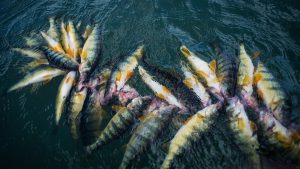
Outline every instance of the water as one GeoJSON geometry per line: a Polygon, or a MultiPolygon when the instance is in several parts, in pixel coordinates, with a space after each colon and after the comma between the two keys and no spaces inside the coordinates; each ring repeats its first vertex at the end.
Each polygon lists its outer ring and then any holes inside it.
{"type": "MultiPolygon", "coordinates": [[[[15,0],[1,0],[0,7],[0,91],[5,90],[24,76],[18,69],[30,60],[10,51],[10,47],[24,47],[23,36],[28,36],[32,33],[48,29],[48,16],[56,16],[60,18],[71,19],[76,22],[81,21],[83,25],[90,23],[101,23],[104,34],[104,51],[100,64],[117,57],[121,54],[127,54],[134,50],[141,43],[145,44],[147,60],[166,68],[178,68],[181,57],[178,49],[181,44],[187,45],[192,51],[196,51],[203,58],[208,61],[215,57],[208,45],[215,37],[219,37],[224,43],[224,47],[234,54],[239,40],[245,39],[246,49],[250,54],[258,50],[262,53],[260,58],[271,70],[278,79],[289,96],[293,111],[288,115],[292,123],[299,124],[299,92],[300,34],[300,4],[298,0],[278,1],[264,1],[260,0],[250,1],[242,0],[237,2],[231,0],[187,1],[132,1],[118,1],[110,0],[84,1],[78,0],[74,1],[34,0],[19,1],[15,0]]],[[[56,79],[34,91],[30,87],[0,97],[0,108],[1,114],[0,121],[0,154],[1,168],[116,168],[120,163],[123,155],[122,146],[128,142],[129,132],[91,156],[85,156],[82,152],[80,144],[76,144],[71,138],[65,121],[56,135],[52,133],[54,126],[54,105],[58,85],[61,78],[56,79]]],[[[215,130],[208,132],[194,149],[175,162],[176,168],[242,168],[245,164],[245,156],[232,145],[231,138],[222,127],[225,117],[220,116],[216,123],[215,130]]],[[[132,164],[131,168],[159,168],[165,155],[160,147],[159,142],[163,142],[168,135],[167,132],[162,134],[152,147],[132,164]]],[[[130,81],[143,94],[151,93],[142,84],[137,76],[130,81]]],[[[287,168],[283,160],[271,165],[275,162],[268,162],[269,168],[287,168]]],[[[264,157],[269,160],[273,157],[264,157]]]]}

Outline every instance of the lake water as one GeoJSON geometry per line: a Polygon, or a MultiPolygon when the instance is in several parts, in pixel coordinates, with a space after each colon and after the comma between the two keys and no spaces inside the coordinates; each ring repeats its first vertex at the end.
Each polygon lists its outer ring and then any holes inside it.
{"type": "MultiPolygon", "coordinates": [[[[117,57],[121,54],[127,54],[134,50],[139,44],[144,44],[148,61],[161,67],[178,69],[181,58],[179,51],[180,45],[184,44],[207,61],[214,59],[214,55],[208,43],[217,37],[223,41],[223,47],[227,49],[229,53],[234,54],[240,40],[245,40],[246,49],[250,54],[258,51],[262,52],[259,58],[267,65],[283,87],[288,96],[292,110],[288,115],[292,124],[299,125],[299,105],[300,89],[299,84],[300,72],[300,0],[272,1],[255,0],[251,1],[216,0],[200,1],[131,0],[92,0],[88,1],[76,0],[55,1],[51,0],[0,0],[0,91],[5,90],[24,76],[20,71],[20,67],[30,60],[9,50],[13,47],[24,47],[23,37],[48,28],[48,16],[55,16],[59,18],[71,19],[77,22],[82,21],[82,26],[91,23],[98,23],[102,26],[104,46],[100,64],[117,57]]],[[[0,96],[0,160],[2,169],[24,168],[117,168],[123,157],[122,147],[129,141],[130,132],[109,144],[90,156],[86,156],[82,151],[82,145],[75,142],[71,139],[65,119],[57,134],[53,134],[54,122],[54,107],[57,90],[61,78],[57,78],[36,90],[27,87],[19,91],[0,96]]],[[[232,142],[232,138],[223,126],[227,118],[222,114],[217,120],[213,128],[188,152],[174,163],[176,168],[247,168],[244,154],[238,150],[232,142]]],[[[166,155],[160,146],[160,142],[164,142],[168,134],[164,132],[148,150],[133,162],[130,168],[158,168],[166,155]]],[[[273,159],[272,155],[264,155],[265,168],[293,168],[297,166],[286,166],[286,160],[279,158],[273,159]]],[[[129,83],[134,85],[143,94],[150,94],[148,90],[136,75],[129,83]]]]}

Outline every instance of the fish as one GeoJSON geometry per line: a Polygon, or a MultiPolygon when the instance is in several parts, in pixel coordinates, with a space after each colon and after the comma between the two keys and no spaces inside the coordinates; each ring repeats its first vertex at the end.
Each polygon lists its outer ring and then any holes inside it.
{"type": "Polygon", "coordinates": [[[56,52],[45,46],[43,46],[42,49],[47,59],[50,64],[51,65],[60,69],[67,70],[72,70],[77,71],[79,68],[79,64],[75,61],[71,59],[70,58],[65,56],[64,54],[56,52]]]}
{"type": "Polygon", "coordinates": [[[71,71],[66,75],[60,84],[58,91],[57,100],[56,98],[55,115],[55,122],[58,127],[61,116],[65,109],[65,106],[66,100],[68,97],[70,93],[73,86],[75,85],[76,81],[76,73],[75,71],[71,71]]]}
{"type": "Polygon", "coordinates": [[[93,29],[90,25],[87,25],[82,36],[84,40],[85,42],[91,33],[93,29]]]}
{"type": "Polygon", "coordinates": [[[187,60],[191,67],[195,72],[198,77],[203,78],[204,78],[210,91],[220,100],[223,100],[222,89],[221,85],[217,77],[216,72],[216,64],[215,62],[211,62],[211,64],[209,64],[203,60],[198,57],[185,46],[184,45],[180,47],[180,50],[183,55],[187,60]]]}
{"type": "Polygon", "coordinates": [[[80,82],[85,82],[90,74],[94,70],[95,66],[97,63],[101,54],[102,50],[101,33],[99,25],[96,25],[95,27],[89,36],[84,45],[82,51],[80,55],[81,60],[81,64],[79,68],[80,76],[80,82]]]}
{"type": "Polygon", "coordinates": [[[169,104],[174,105],[180,108],[181,109],[186,109],[184,105],[178,101],[178,100],[171,92],[168,88],[162,85],[153,79],[153,77],[149,74],[148,73],[142,66],[138,66],[138,70],[140,75],[142,79],[149,88],[153,91],[156,96],[168,102],[169,104]]]}
{"type": "Polygon", "coordinates": [[[275,149],[275,152],[279,153],[279,154],[299,162],[300,158],[300,134],[287,128],[278,121],[271,112],[265,111],[260,111],[259,114],[259,120],[260,128],[262,129],[262,133],[261,140],[264,140],[263,144],[270,150],[275,149]]]}
{"type": "Polygon", "coordinates": [[[172,163],[174,159],[180,155],[186,150],[190,148],[192,142],[195,141],[200,138],[201,134],[208,130],[211,126],[213,124],[213,120],[212,120],[217,114],[217,112],[221,106],[220,101],[219,103],[213,104],[212,104],[201,110],[196,113],[192,116],[185,123],[178,131],[171,141],[170,142],[169,148],[166,156],[160,168],[163,169],[168,169],[172,167],[172,163]]]}
{"type": "Polygon", "coordinates": [[[124,61],[117,65],[117,66],[113,72],[109,80],[109,84],[108,82],[107,87],[105,94],[105,98],[106,97],[104,102],[108,102],[112,97],[112,96],[123,88],[126,83],[132,76],[134,72],[134,70],[137,66],[140,59],[143,57],[144,53],[144,48],[143,46],[139,46],[133,53],[133,54],[125,59],[125,61],[124,61]]]}
{"type": "Polygon", "coordinates": [[[68,120],[70,131],[72,138],[76,140],[79,139],[79,132],[80,134],[79,127],[79,120],[80,118],[78,117],[84,106],[85,101],[87,96],[87,92],[88,92],[87,88],[83,88],[79,91],[75,89],[72,92],[69,105],[69,111],[68,120]]]}
{"type": "Polygon", "coordinates": [[[63,48],[65,52],[69,58],[73,59],[71,51],[70,44],[71,43],[70,40],[68,33],[66,29],[66,26],[64,22],[61,22],[61,43],[63,48]]]}
{"type": "Polygon", "coordinates": [[[79,55],[81,48],[80,50],[81,46],[81,41],[76,30],[72,21],[69,21],[68,23],[67,30],[69,41],[70,51],[71,49],[70,54],[74,59],[74,60],[79,61],[80,59],[79,55]]]}
{"type": "Polygon", "coordinates": [[[154,110],[153,112],[149,112],[144,119],[138,126],[132,135],[126,147],[125,153],[121,163],[119,167],[119,169],[125,169],[136,156],[145,150],[148,145],[158,136],[167,124],[168,120],[170,120],[172,114],[176,113],[179,109],[179,108],[173,105],[169,105],[169,106],[159,108],[158,110],[154,110]]]}
{"type": "Polygon", "coordinates": [[[8,92],[10,92],[24,87],[32,84],[46,81],[50,81],[53,78],[57,76],[65,74],[65,72],[55,68],[49,68],[51,67],[47,68],[46,68],[35,71],[34,72],[27,75],[20,81],[8,89],[8,92]]]}
{"type": "Polygon", "coordinates": [[[47,33],[51,38],[54,38],[52,39],[58,42],[60,41],[58,27],[55,21],[55,18],[53,17],[49,17],[49,25],[50,25],[48,30],[47,33]]]}
{"type": "Polygon", "coordinates": [[[235,96],[237,83],[237,69],[238,71],[236,60],[234,56],[228,54],[222,50],[219,40],[214,40],[211,44],[216,54],[216,74],[219,81],[222,87],[223,96],[227,97],[226,98],[235,96]]]}
{"type": "Polygon", "coordinates": [[[45,33],[41,31],[41,34],[42,36],[45,40],[50,48],[56,52],[62,53],[64,54],[65,52],[61,45],[58,41],[56,41],[45,33]]]}
{"type": "Polygon", "coordinates": [[[34,50],[29,48],[23,48],[25,49],[19,48],[12,48],[12,50],[21,54],[24,56],[38,60],[45,59],[46,59],[44,54],[42,54],[44,53],[38,50],[34,50]]]}
{"type": "Polygon", "coordinates": [[[207,92],[205,88],[202,84],[192,72],[188,66],[182,62],[181,65],[181,69],[184,75],[184,78],[183,83],[197,95],[201,102],[203,106],[204,107],[205,107],[211,104],[211,100],[210,96],[207,92]]]}
{"type": "Polygon", "coordinates": [[[138,97],[132,100],[127,106],[127,107],[122,106],[112,118],[109,122],[105,128],[101,133],[96,142],[86,147],[86,152],[90,153],[94,150],[109,142],[110,141],[119,136],[126,131],[130,125],[132,125],[136,118],[142,115],[142,110],[146,108],[146,106],[150,103],[151,99],[151,97],[147,96],[143,97],[138,97]]]}
{"type": "Polygon", "coordinates": [[[140,96],[138,92],[132,87],[128,85],[124,85],[124,87],[118,92],[117,97],[119,103],[124,106],[125,105],[126,105],[133,99],[140,96]]]}
{"type": "Polygon", "coordinates": [[[254,84],[255,84],[257,88],[257,92],[258,96],[262,99],[267,108],[271,110],[278,121],[282,122],[283,120],[283,114],[282,109],[285,103],[285,94],[280,85],[276,80],[269,70],[265,67],[263,63],[259,61],[256,70],[254,74],[254,84]]]}
{"type": "Polygon", "coordinates": [[[256,126],[254,122],[250,121],[246,113],[245,109],[243,105],[239,100],[238,98],[234,97],[227,100],[228,104],[226,108],[226,112],[228,113],[229,119],[230,128],[233,133],[233,135],[235,139],[234,140],[240,149],[245,153],[246,153],[253,164],[252,168],[257,168],[257,169],[261,168],[260,159],[260,157],[257,151],[259,148],[259,144],[257,139],[256,130],[256,126]]]}

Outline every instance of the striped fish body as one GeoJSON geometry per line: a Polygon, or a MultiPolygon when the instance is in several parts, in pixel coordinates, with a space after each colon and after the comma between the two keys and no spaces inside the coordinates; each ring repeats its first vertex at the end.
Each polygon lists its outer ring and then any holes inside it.
{"type": "Polygon", "coordinates": [[[81,45],[81,41],[76,30],[74,25],[72,21],[69,21],[68,24],[67,29],[69,41],[70,51],[71,49],[70,53],[69,51],[70,55],[75,59],[73,60],[80,61],[79,53],[81,45]]]}
{"type": "Polygon", "coordinates": [[[198,57],[185,46],[181,46],[180,49],[181,52],[196,73],[198,77],[205,79],[206,82],[211,92],[219,98],[222,97],[222,93],[221,86],[215,72],[215,70],[211,69],[208,63],[198,57]]]}
{"type": "Polygon", "coordinates": [[[59,87],[58,93],[56,101],[55,112],[55,119],[56,125],[58,125],[60,120],[61,116],[65,109],[65,104],[66,100],[70,93],[72,88],[75,84],[76,77],[76,73],[75,71],[71,71],[65,76],[61,83],[59,87]]]}
{"type": "Polygon", "coordinates": [[[69,58],[73,59],[72,55],[71,54],[70,39],[68,33],[66,29],[66,26],[64,22],[61,22],[61,43],[64,50],[66,54],[69,58]]]}
{"type": "Polygon", "coordinates": [[[79,137],[79,130],[80,118],[78,118],[79,115],[83,108],[87,95],[87,90],[88,89],[84,88],[80,91],[73,90],[72,93],[70,100],[69,107],[69,116],[68,120],[69,124],[70,132],[73,139],[78,139],[79,137]]]}
{"type": "Polygon", "coordinates": [[[48,30],[47,33],[51,38],[54,38],[52,39],[58,42],[60,41],[58,27],[55,21],[55,18],[54,17],[50,17],[49,20],[49,25],[50,25],[48,30]]]}
{"type": "Polygon", "coordinates": [[[181,69],[184,75],[184,78],[183,83],[197,95],[201,102],[203,107],[205,107],[211,104],[211,100],[209,94],[207,93],[205,88],[197,78],[191,71],[187,65],[181,64],[181,69]]]}
{"type": "Polygon", "coordinates": [[[61,69],[68,70],[72,70],[77,71],[79,67],[79,64],[71,59],[65,55],[61,53],[56,52],[47,47],[43,47],[42,51],[43,50],[46,57],[49,63],[54,66],[61,69]]]}
{"type": "Polygon", "coordinates": [[[247,53],[245,49],[245,47],[243,43],[241,43],[240,46],[239,60],[238,77],[237,83],[239,91],[242,95],[246,95],[251,96],[253,92],[253,86],[254,70],[254,66],[250,57],[247,53]]]}
{"type": "Polygon", "coordinates": [[[261,167],[260,163],[260,159],[259,155],[256,150],[259,148],[259,144],[257,140],[257,137],[255,133],[255,124],[251,121],[248,118],[243,105],[237,98],[230,98],[232,99],[228,99],[228,101],[229,105],[227,106],[226,111],[228,113],[229,117],[229,121],[230,127],[234,135],[235,141],[239,147],[244,153],[248,154],[249,158],[253,164],[253,168],[259,168],[261,167]]]}
{"type": "Polygon", "coordinates": [[[13,91],[14,90],[19,89],[32,84],[41,82],[46,81],[48,81],[57,76],[65,74],[65,72],[55,68],[43,68],[45,69],[38,70],[32,73],[27,75],[20,81],[16,84],[11,87],[8,91],[9,92],[13,91]]]}
{"type": "Polygon", "coordinates": [[[44,38],[50,48],[56,52],[62,53],[64,54],[65,52],[60,43],[61,42],[56,41],[51,37],[46,34],[47,33],[41,32],[42,37],[44,38]]]}
{"type": "Polygon", "coordinates": [[[227,97],[231,97],[235,96],[237,83],[237,64],[235,58],[231,55],[229,55],[222,51],[222,50],[219,43],[217,43],[217,42],[213,44],[213,46],[217,56],[216,63],[216,72],[219,82],[220,82],[223,89],[222,90],[224,91],[222,91],[226,98],[227,97]]]}
{"type": "Polygon", "coordinates": [[[300,137],[299,133],[293,132],[292,132],[285,127],[276,119],[272,113],[269,113],[261,111],[260,114],[260,120],[259,118],[260,125],[263,131],[262,138],[262,139],[266,140],[265,144],[266,143],[268,147],[268,149],[275,149],[278,153],[286,155],[286,156],[299,162],[300,158],[300,147],[299,140],[300,142],[300,137]]]}
{"type": "Polygon", "coordinates": [[[209,129],[213,122],[212,118],[215,116],[220,105],[218,104],[213,104],[199,111],[194,115],[190,118],[190,119],[185,125],[180,128],[174,137],[171,141],[167,155],[161,167],[161,169],[168,169],[172,167],[172,163],[175,158],[183,153],[186,149],[190,148],[192,142],[198,140],[201,135],[201,134],[209,129]]]}
{"type": "Polygon", "coordinates": [[[259,62],[257,66],[257,68],[254,75],[254,80],[257,87],[257,92],[259,96],[263,101],[267,108],[271,110],[275,117],[281,122],[282,122],[283,118],[282,109],[285,103],[285,93],[283,92],[281,87],[274,77],[269,71],[263,64],[263,63],[259,62]]]}
{"type": "Polygon", "coordinates": [[[133,99],[131,103],[126,107],[123,107],[114,115],[105,128],[98,138],[96,142],[90,145],[86,148],[87,152],[90,153],[97,148],[105,144],[124,133],[129,126],[132,125],[137,116],[141,115],[143,109],[150,103],[151,99],[151,97],[140,97],[133,99]]]}
{"type": "Polygon", "coordinates": [[[151,75],[149,74],[148,73],[143,67],[139,66],[138,65],[139,74],[141,75],[142,79],[146,84],[154,93],[155,95],[163,100],[167,101],[169,104],[174,105],[180,108],[180,109],[184,109],[185,108],[182,103],[180,103],[176,97],[171,93],[171,91],[164,86],[159,83],[153,79],[151,75]]]}
{"type": "Polygon", "coordinates": [[[145,150],[148,145],[153,141],[163,129],[167,122],[171,117],[172,113],[173,113],[179,110],[176,107],[171,105],[172,106],[163,107],[158,110],[153,112],[149,112],[145,118],[137,128],[130,139],[129,143],[127,145],[125,153],[123,159],[119,168],[121,169],[125,169],[136,156],[145,150]]]}
{"type": "Polygon", "coordinates": [[[94,69],[98,61],[99,57],[101,54],[102,50],[101,33],[99,25],[96,25],[95,27],[89,36],[84,45],[80,56],[81,60],[81,63],[79,71],[80,73],[80,80],[81,82],[85,82],[90,74],[94,69]]]}
{"type": "Polygon", "coordinates": [[[45,59],[45,54],[44,56],[43,52],[37,51],[39,50],[34,50],[27,48],[28,49],[24,48],[26,49],[22,48],[24,49],[20,48],[13,48],[12,50],[21,54],[24,56],[29,57],[34,59],[39,60],[45,59]]]}
{"type": "Polygon", "coordinates": [[[144,50],[143,46],[139,46],[132,55],[126,58],[126,60],[117,65],[110,78],[105,95],[108,96],[107,99],[110,99],[114,94],[122,89],[128,80],[132,77],[134,70],[138,64],[139,60],[143,57],[144,51],[144,50]]]}

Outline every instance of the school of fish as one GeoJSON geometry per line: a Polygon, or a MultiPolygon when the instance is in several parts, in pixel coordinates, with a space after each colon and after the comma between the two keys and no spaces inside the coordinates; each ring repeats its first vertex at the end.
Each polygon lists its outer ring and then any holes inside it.
{"type": "Polygon", "coordinates": [[[64,76],[59,86],[55,104],[54,121],[58,129],[63,117],[67,120],[72,138],[78,141],[82,141],[86,153],[91,154],[96,150],[101,151],[102,148],[128,131],[135,125],[126,148],[123,159],[120,163],[120,169],[128,168],[133,160],[148,148],[170,123],[177,114],[187,116],[179,126],[178,131],[167,144],[166,156],[161,166],[162,169],[173,168],[175,160],[191,149],[193,144],[199,140],[206,131],[213,127],[214,119],[221,113],[225,112],[228,119],[228,125],[233,134],[234,141],[240,150],[247,154],[249,161],[255,169],[262,168],[260,156],[262,145],[279,154],[283,152],[289,160],[300,162],[300,134],[286,125],[286,113],[284,108],[286,95],[280,85],[264,63],[246,53],[245,43],[240,43],[238,56],[227,54],[221,47],[219,40],[212,41],[211,46],[215,50],[216,59],[209,62],[184,45],[177,48],[183,59],[179,64],[180,72],[156,67],[147,62],[145,58],[145,49],[143,45],[138,46],[131,54],[120,59],[119,63],[99,64],[102,54],[103,42],[100,24],[87,25],[84,29],[80,23],[76,25],[71,21],[66,22],[50,17],[49,22],[49,30],[40,32],[39,37],[43,40],[34,46],[29,45],[25,48],[12,48],[13,51],[27,57],[31,58],[32,62],[23,68],[29,73],[20,81],[8,89],[8,93],[37,83],[45,83],[60,75],[64,76]],[[133,87],[126,83],[133,77],[136,71],[145,85],[154,93],[150,96],[143,96],[133,87]],[[115,113],[102,130],[100,127],[103,119],[107,117],[106,107],[110,107],[115,113]]]}

